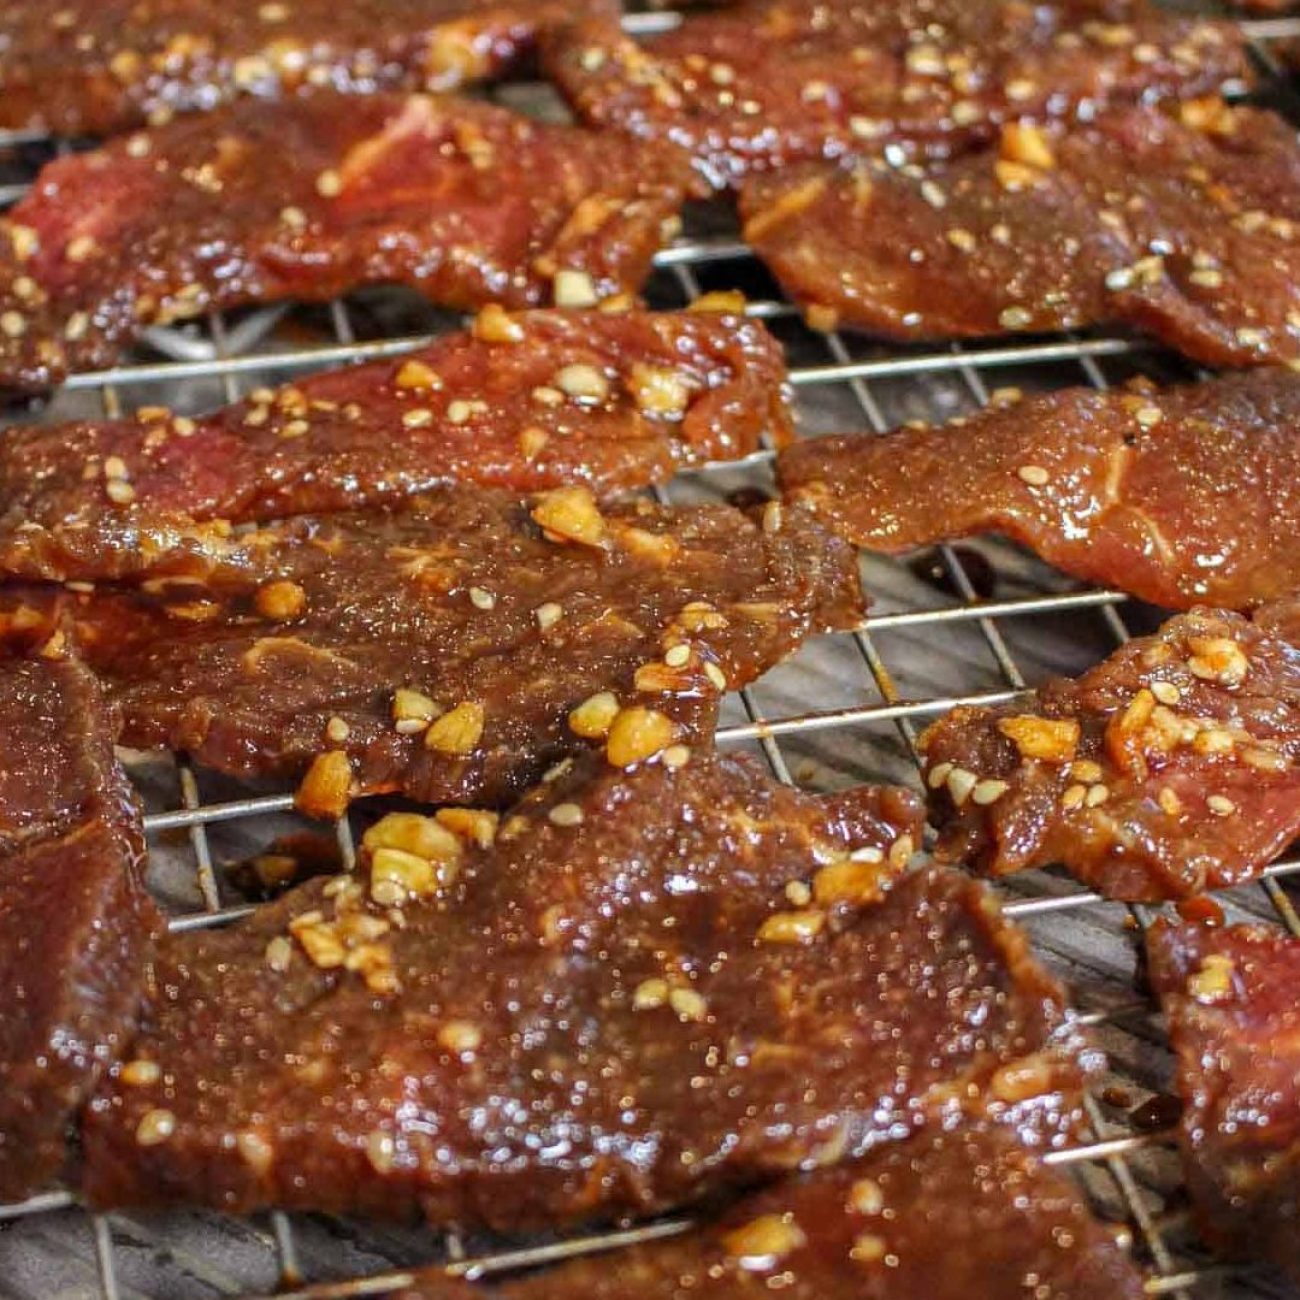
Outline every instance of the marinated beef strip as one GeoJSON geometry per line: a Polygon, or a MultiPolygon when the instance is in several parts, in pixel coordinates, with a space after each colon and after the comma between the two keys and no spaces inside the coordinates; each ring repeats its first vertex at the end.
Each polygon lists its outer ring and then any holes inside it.
{"type": "Polygon", "coordinates": [[[963,861],[994,877],[1055,862],[1109,897],[1135,901],[1177,898],[1254,879],[1300,832],[1300,604],[1293,599],[1263,608],[1251,621],[1232,613],[1200,608],[1172,619],[1154,636],[1132,641],[1077,680],[1055,679],[1023,700],[994,709],[958,708],[929,728],[921,739],[941,860],[963,861]]]}
{"type": "Polygon", "coordinates": [[[393,1300],[672,1300],[753,1297],[779,1279],[781,1294],[795,1300],[1003,1300],[1022,1295],[1046,1295],[1058,1300],[1141,1300],[1143,1280],[1109,1231],[1094,1218],[1072,1182],[1042,1165],[1007,1135],[989,1126],[967,1126],[950,1133],[924,1133],[856,1161],[789,1180],[745,1197],[715,1220],[681,1235],[610,1254],[601,1252],[521,1280],[480,1287],[449,1280],[442,1270],[431,1270],[393,1300]]]}
{"type": "Polygon", "coordinates": [[[636,44],[611,21],[598,19],[566,26],[543,42],[548,69],[582,121],[640,138],[672,141],[689,152],[706,178],[718,187],[797,162],[848,156],[944,156],[986,141],[1007,119],[1067,117],[1102,104],[1210,94],[1249,77],[1242,38],[1231,24],[1176,18],[1139,5],[1073,0],[1030,6],[1014,0],[912,0],[897,4],[815,3],[810,0],[751,0],[720,13],[689,16],[674,30],[636,44]]]}
{"type": "Polygon", "coordinates": [[[1184,104],[1178,121],[1155,108],[1116,109],[1087,124],[1050,130],[1019,123],[1004,127],[999,147],[920,170],[863,161],[851,167],[815,164],[748,181],[740,197],[747,239],[819,328],[852,325],[888,338],[958,338],[1119,323],[1137,326],[1206,364],[1235,366],[1300,359],[1300,151],[1293,126],[1271,113],[1213,102],[1184,104]]]}
{"type": "Polygon", "coordinates": [[[367,834],[368,873],[305,886],[225,931],[174,937],[163,946],[132,1061],[102,1088],[84,1118],[85,1192],[98,1207],[190,1202],[234,1211],[283,1206],[514,1230],[658,1212],[798,1168],[830,1164],[931,1121],[987,1114],[1039,1145],[1063,1142],[1077,1117],[1080,1072],[1092,1062],[1063,1013],[1060,992],[978,882],[929,869],[894,882],[920,838],[917,801],[899,789],[862,788],[821,800],[767,782],[749,762],[696,752],[616,769],[593,757],[535,789],[494,828],[476,811],[389,817],[367,834]]]}
{"type": "Polygon", "coordinates": [[[114,721],[91,674],[72,658],[0,661],[0,985],[5,993],[0,1008],[0,1203],[20,1199],[46,1187],[64,1167],[70,1119],[132,1033],[148,953],[160,921],[142,886],[143,835],[136,804],[113,752],[114,721]]]}
{"type": "Polygon", "coordinates": [[[1158,922],[1148,934],[1151,981],[1164,1006],[1179,1064],[1179,1085],[1185,1104],[1181,1128],[1181,1145],[1202,1234],[1218,1249],[1249,1258],[1269,1258],[1300,1282],[1300,1095],[1300,1000],[1300,942],[1275,927],[1244,925],[1221,929],[1158,922]]]}
{"type": "Polygon", "coordinates": [[[855,544],[890,553],[987,531],[1008,535],[1075,577],[1114,586],[1169,609],[1204,603],[1241,610],[1300,590],[1300,374],[1278,367],[1241,373],[1163,390],[1144,382],[1117,390],[1069,389],[1027,398],[1008,397],[975,414],[938,427],[905,429],[883,436],[846,436],[807,440],[787,449],[778,460],[779,479],[790,499],[815,510],[829,527],[855,544]]]}
{"type": "MultiPolygon", "coordinates": [[[[844,324],[895,339],[984,337],[1015,331],[1059,331],[1092,325],[1113,315],[1104,277],[1132,263],[1127,240],[1098,221],[1091,200],[1065,176],[1046,172],[1029,173],[1041,179],[1004,187],[993,177],[991,155],[979,153],[922,171],[863,160],[849,167],[813,162],[747,181],[739,196],[745,238],[817,329],[829,330],[844,324]]],[[[1007,128],[1007,141],[1046,139],[1032,128],[1007,128]]],[[[1003,154],[1029,152],[1029,145],[1003,147],[1003,154]]]]}
{"type": "Polygon", "coordinates": [[[286,299],[324,300],[361,285],[398,282],[446,307],[470,309],[487,304],[585,306],[638,288],[682,201],[690,170],[667,146],[630,143],[616,150],[593,133],[535,121],[490,104],[417,95],[354,98],[325,92],[282,103],[241,102],[208,115],[179,120],[49,164],[0,228],[0,385],[35,390],[58,382],[67,372],[109,365],[150,325],[184,319],[218,308],[286,299]]]}
{"type": "Polygon", "coordinates": [[[360,96],[384,90],[449,90],[509,72],[531,55],[539,31],[579,13],[616,12],[617,6],[604,0],[351,0],[342,6],[330,0],[228,0],[220,5],[198,0],[12,0],[0,6],[0,26],[7,36],[0,54],[0,129],[42,129],[61,135],[107,135],[169,120],[174,114],[208,110],[239,97],[277,98],[322,87],[360,96]]]}
{"type": "Polygon", "coordinates": [[[20,576],[61,580],[119,579],[159,570],[205,542],[221,546],[228,522],[268,521],[296,513],[391,505],[430,488],[467,482],[528,492],[586,483],[601,495],[668,479],[678,468],[749,454],[765,439],[779,446],[790,440],[791,422],[781,348],[760,323],[718,313],[543,311],[509,314],[494,306],[481,312],[471,332],[449,334],[410,356],[319,374],[193,421],[154,406],[127,420],[10,430],[0,442],[0,569],[20,576]]]}
{"type": "Polygon", "coordinates": [[[863,614],[856,555],[806,514],[771,503],[759,521],[729,507],[669,508],[643,501],[600,510],[585,488],[563,489],[531,501],[464,487],[415,499],[401,514],[344,514],[299,518],[231,542],[228,555],[201,581],[153,580],[139,590],[7,588],[0,594],[5,638],[40,645],[56,622],[79,646],[123,714],[125,744],[176,749],[236,777],[308,774],[300,796],[307,810],[336,814],[350,795],[399,791],[426,802],[509,802],[553,762],[591,745],[623,703],[643,725],[620,724],[656,750],[710,738],[720,694],[752,680],[818,631],[855,625],[863,614]],[[595,696],[594,715],[571,721],[572,710],[595,696]]]}

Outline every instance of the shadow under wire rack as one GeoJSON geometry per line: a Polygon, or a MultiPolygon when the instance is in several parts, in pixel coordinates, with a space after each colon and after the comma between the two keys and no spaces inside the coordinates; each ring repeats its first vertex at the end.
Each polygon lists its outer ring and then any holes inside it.
{"type": "MultiPolygon", "coordinates": [[[[874,605],[859,630],[821,638],[726,704],[718,742],[758,752],[779,780],[822,791],[868,779],[917,784],[916,730],[959,703],[998,703],[1056,673],[1078,673],[1159,617],[1118,592],[1079,587],[1009,543],[983,538],[900,559],[863,556],[863,575],[874,605]]],[[[574,1237],[518,1242],[280,1213],[241,1220],[203,1213],[91,1215],[58,1192],[0,1208],[0,1297],[31,1300],[192,1300],[285,1293],[311,1300],[383,1295],[410,1282],[411,1269],[442,1263],[455,1272],[488,1275],[680,1232],[685,1218],[574,1237]]],[[[1000,884],[1007,912],[1027,926],[1039,955],[1073,988],[1076,1013],[1110,1055],[1111,1072],[1090,1097],[1091,1141],[1047,1158],[1070,1167],[1146,1269],[1151,1296],[1281,1299],[1295,1293],[1263,1269],[1215,1265],[1196,1246],[1170,1133],[1152,1102],[1169,1088],[1170,1059],[1159,1020],[1133,982],[1139,934],[1156,910],[1108,902],[1057,873],[1041,872],[1000,884]]],[[[987,345],[901,347],[807,328],[725,219],[701,209],[660,257],[646,297],[653,307],[678,307],[710,289],[739,288],[786,346],[803,436],[858,430],[879,433],[909,420],[942,420],[982,406],[999,387],[1040,390],[1082,383],[1104,388],[1139,373],[1167,381],[1194,377],[1188,364],[1144,340],[1101,333],[994,341],[987,345]]],[[[45,407],[7,416],[10,423],[118,416],[148,404],[197,413],[308,371],[401,353],[460,322],[404,293],[372,289],[314,308],[276,305],[152,332],[126,365],[72,377],[45,407]]],[[[124,755],[145,801],[151,856],[150,882],[176,931],[226,923],[250,911],[226,882],[223,864],[248,856],[297,823],[290,791],[245,788],[190,766],[183,756],[124,755]]],[[[681,475],[658,495],[682,503],[771,490],[770,452],[681,475]]],[[[1300,936],[1300,918],[1285,886],[1300,877],[1300,857],[1276,863],[1259,883],[1218,896],[1233,919],[1270,919],[1300,936]]],[[[1300,39],[1300,16],[1245,23],[1270,101],[1300,123],[1300,97],[1273,56],[1274,41],[1300,39]]],[[[18,200],[55,144],[36,135],[0,132],[0,206],[18,200]]],[[[546,87],[514,85],[501,92],[510,106],[557,108],[546,87]]],[[[679,21],[671,11],[628,15],[627,27],[643,34],[679,21]]],[[[343,866],[354,864],[353,822],[345,817],[334,829],[343,866]]]]}

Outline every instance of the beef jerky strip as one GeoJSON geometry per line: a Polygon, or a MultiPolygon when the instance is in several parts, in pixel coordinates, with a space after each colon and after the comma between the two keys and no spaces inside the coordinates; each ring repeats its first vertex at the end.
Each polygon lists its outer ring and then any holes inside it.
{"type": "Polygon", "coordinates": [[[147,954],[160,922],[140,883],[144,845],[138,810],[113,751],[114,721],[93,678],[82,665],[67,657],[0,662],[0,982],[0,1201],[16,1200],[46,1187],[64,1165],[68,1127],[73,1115],[133,1031],[147,954]]]}
{"type": "Polygon", "coordinates": [[[1028,6],[1015,0],[912,0],[899,4],[809,3],[805,0],[753,0],[717,14],[689,16],[675,30],[635,44],[611,21],[599,19],[567,26],[544,45],[549,69],[582,120],[644,139],[670,140],[688,151],[711,183],[720,186],[795,162],[852,155],[948,154],[987,139],[1004,120],[1073,115],[1081,106],[1207,94],[1249,76],[1240,33],[1229,24],[1177,18],[1137,5],[1125,5],[1123,21],[1107,21],[1108,6],[1085,0],[1028,6]]]}
{"type": "Polygon", "coordinates": [[[1162,390],[1143,383],[1116,390],[1067,389],[1029,398],[999,400],[983,411],[939,427],[905,429],[883,436],[847,436],[805,441],[788,449],[777,463],[782,486],[793,499],[811,507],[841,536],[874,550],[894,552],[989,530],[1026,544],[1052,564],[1076,577],[1115,586],[1166,608],[1186,608],[1201,602],[1246,609],[1300,588],[1300,373],[1275,369],[1253,371],[1162,390]]]}
{"type": "Polygon", "coordinates": [[[1256,878],[1300,830],[1300,603],[1292,600],[1261,609],[1252,622],[1232,613],[1198,609],[1168,621],[1157,635],[1133,641],[1076,681],[1056,679],[1020,701],[995,709],[959,708],[933,725],[921,738],[933,816],[941,828],[938,855],[996,876],[1056,862],[1107,896],[1129,900],[1176,898],[1256,878]]]}
{"type": "Polygon", "coordinates": [[[348,514],[300,518],[240,540],[202,584],[156,581],[137,591],[59,592],[5,589],[6,636],[40,643],[60,617],[124,714],[124,743],[186,751],[205,764],[238,776],[309,774],[300,798],[309,810],[335,814],[351,794],[399,791],[426,802],[509,802],[552,763],[600,738],[622,703],[645,724],[640,741],[654,750],[708,738],[721,692],[748,682],[798,647],[809,633],[858,623],[863,607],[855,554],[804,513],[769,504],[761,524],[728,507],[674,509],[641,502],[600,510],[585,489],[560,489],[534,503],[476,489],[454,489],[418,499],[402,514],[348,514]],[[569,714],[594,695],[597,716],[575,724],[569,714]]]}
{"type": "Polygon", "coordinates": [[[485,308],[471,332],[450,334],[411,356],[319,374],[278,391],[259,390],[248,400],[196,421],[153,406],[126,420],[10,430],[0,442],[0,569],[26,577],[91,580],[156,571],[223,530],[194,527],[201,523],[265,521],[291,514],[390,504],[432,487],[466,481],[530,492],[584,482],[600,493],[667,480],[677,468],[752,453],[764,435],[780,446],[791,429],[781,348],[760,323],[718,314],[573,311],[511,313],[485,308]]]}
{"type": "Polygon", "coordinates": [[[1268,111],[1229,108],[1216,101],[1183,105],[1180,121],[1152,108],[1116,110],[1087,125],[1051,130],[1016,123],[1004,128],[999,147],[921,171],[862,162],[850,169],[821,163],[750,181],[740,196],[746,237],[817,326],[852,325],[889,338],[978,337],[1025,331],[1052,331],[1119,322],[1138,326],[1198,360],[1219,366],[1300,359],[1300,151],[1293,126],[1268,111]]]}
{"type": "MultiPolygon", "coordinates": [[[[157,1078],[141,1087],[114,1076],[85,1117],[86,1192],[96,1206],[197,1203],[234,1211],[282,1205],[388,1217],[422,1212],[428,1222],[516,1230],[660,1211],[791,1169],[833,1163],[873,1143],[902,1136],[928,1118],[989,1111],[1036,1142],[1060,1141],[1077,1104],[1078,1064],[1053,1035],[1063,1026],[1060,993],[978,883],[929,870],[890,884],[917,841],[919,814],[911,795],[877,787],[819,800],[767,783],[745,762],[699,754],[618,771],[591,760],[536,790],[502,821],[491,849],[447,845],[447,824],[408,814],[380,822],[368,835],[369,876],[303,887],[224,932],[176,937],[163,948],[133,1058],[156,1066],[157,1078]]],[[[458,824],[485,843],[492,829],[462,809],[458,824]]]]}
{"type": "Polygon", "coordinates": [[[1300,1097],[1296,1094],[1300,1077],[1300,941],[1271,926],[1245,925],[1220,929],[1157,923],[1148,933],[1151,980],[1164,1006],[1179,1064],[1179,1087],[1185,1101],[1180,1140],[1202,1234],[1218,1249],[1249,1258],[1269,1257],[1300,1282],[1300,1097]]]}
{"type": "Polygon", "coordinates": [[[357,95],[386,89],[447,90],[510,71],[531,51],[541,28],[579,13],[616,12],[618,6],[594,0],[356,0],[342,6],[328,0],[155,0],[11,0],[0,8],[6,39],[0,54],[0,129],[42,129],[65,135],[106,135],[168,120],[174,113],[208,109],[241,96],[275,98],[321,87],[357,95]]]}
{"type": "Polygon", "coordinates": [[[249,101],[111,142],[95,152],[64,157],[43,168],[32,191],[0,223],[0,385],[35,390],[58,382],[67,372],[110,365],[148,325],[185,319],[216,308],[286,299],[325,300],[363,284],[401,283],[446,307],[473,308],[486,304],[580,306],[637,289],[682,201],[688,171],[671,149],[647,143],[614,149],[591,133],[538,122],[488,104],[423,96],[378,95],[361,99],[325,93],[273,105],[249,101]]]}
{"type": "Polygon", "coordinates": [[[1016,330],[1063,331],[1110,319],[1114,313],[1104,278],[1134,261],[1129,241],[1097,219],[1094,201],[1063,172],[1026,168],[1017,157],[1045,157],[1048,136],[1030,126],[1005,127],[1000,154],[984,151],[921,170],[862,160],[850,168],[815,162],[750,179],[740,193],[745,239],[804,310],[809,323],[826,331],[842,324],[897,339],[982,337],[1016,330]]]}
{"type": "Polygon", "coordinates": [[[924,1133],[856,1161],[777,1184],[739,1201],[717,1219],[686,1234],[612,1254],[601,1252],[521,1280],[483,1287],[448,1279],[443,1270],[430,1270],[392,1300],[665,1300],[697,1296],[707,1300],[753,1297],[779,1278],[780,1294],[793,1300],[961,1300],[1039,1295],[1061,1300],[1142,1300],[1143,1281],[1109,1230],[1095,1220],[1071,1180],[1045,1168],[1005,1133],[985,1126],[969,1126],[950,1133],[924,1133]]]}

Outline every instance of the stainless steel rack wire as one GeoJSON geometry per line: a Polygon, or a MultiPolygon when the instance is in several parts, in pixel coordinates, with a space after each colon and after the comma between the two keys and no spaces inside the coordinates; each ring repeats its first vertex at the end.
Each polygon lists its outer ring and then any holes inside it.
{"type": "MultiPolygon", "coordinates": [[[[757,749],[778,779],[818,788],[869,778],[915,779],[915,728],[960,703],[999,703],[1057,669],[1076,670],[1103,656],[1152,615],[1119,592],[1077,588],[1009,545],[980,540],[969,547],[940,547],[921,564],[866,557],[864,574],[877,606],[859,630],[825,639],[732,700],[718,742],[757,749]]],[[[681,1231],[684,1219],[541,1243],[477,1241],[279,1214],[242,1222],[209,1215],[88,1215],[65,1193],[54,1193],[0,1209],[0,1296],[122,1300],[248,1295],[280,1290],[310,1300],[379,1295],[405,1284],[418,1265],[443,1263],[458,1273],[491,1274],[681,1231]]],[[[1151,909],[1126,909],[1048,872],[1005,885],[1006,911],[1027,924],[1044,959],[1079,984],[1079,1019],[1093,1026],[1111,1054],[1116,1078],[1091,1101],[1093,1141],[1051,1158],[1077,1171],[1104,1214],[1127,1225],[1155,1295],[1280,1297],[1288,1293],[1261,1272],[1223,1269],[1198,1254],[1181,1207],[1168,1132],[1135,1128],[1129,1118],[1138,1100],[1163,1086],[1168,1065],[1157,1020],[1132,987],[1134,933],[1149,921],[1151,909]]],[[[657,306],[681,305],[706,288],[744,287],[751,306],[784,339],[805,431],[884,430],[908,418],[940,418],[984,404],[995,386],[1107,385],[1138,371],[1170,379],[1190,374],[1182,363],[1141,339],[1099,335],[1038,338],[978,346],[888,348],[846,335],[811,333],[740,242],[711,223],[689,232],[659,256],[649,298],[657,306]]],[[[315,309],[272,308],[150,334],[152,352],[102,372],[73,376],[50,406],[23,418],[50,420],[162,403],[195,410],[234,400],[246,389],[312,369],[400,353],[447,326],[447,319],[401,297],[362,294],[315,309]]],[[[188,887],[166,891],[174,931],[228,923],[251,909],[230,897],[219,868],[229,831],[240,844],[265,844],[293,810],[291,793],[237,790],[172,758],[130,762],[150,805],[144,822],[156,857],[181,862],[188,887]]],[[[684,501],[769,486],[768,452],[682,476],[661,495],[684,501]]],[[[1300,920],[1283,883],[1300,875],[1300,857],[1275,863],[1260,884],[1225,896],[1237,914],[1272,917],[1300,936],[1300,920]]],[[[0,175],[0,205],[17,200],[31,181],[26,151],[49,144],[37,135],[0,134],[0,156],[16,159],[0,175]]],[[[1270,42],[1300,37],[1299,17],[1246,23],[1260,68],[1277,78],[1270,42]]],[[[629,16],[633,31],[653,31],[678,21],[672,12],[629,16]]],[[[344,866],[353,864],[352,824],[346,817],[335,828],[344,866]]],[[[1280,103],[1300,122],[1300,98],[1282,90],[1280,103]]]]}

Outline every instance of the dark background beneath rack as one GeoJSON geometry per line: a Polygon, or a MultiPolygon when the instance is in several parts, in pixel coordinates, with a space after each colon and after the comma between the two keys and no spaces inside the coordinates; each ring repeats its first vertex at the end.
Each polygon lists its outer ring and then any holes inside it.
{"type": "MultiPolygon", "coordinates": [[[[982,540],[901,560],[863,558],[874,613],[865,632],[824,637],[728,704],[719,742],[759,753],[777,777],[816,790],[882,778],[917,783],[912,742],[918,728],[960,700],[996,701],[1055,672],[1077,672],[1158,620],[1157,613],[1111,592],[1080,588],[1007,543],[982,540]]],[[[374,1295],[408,1268],[444,1261],[495,1267],[594,1250],[672,1228],[669,1224],[553,1241],[449,1238],[427,1231],[277,1214],[243,1220],[207,1214],[89,1215],[62,1194],[0,1209],[0,1296],[17,1300],[189,1300],[265,1294],[296,1278],[316,1297],[374,1295]]],[[[1103,1215],[1129,1234],[1156,1296],[1277,1298],[1295,1293],[1263,1269],[1214,1265],[1196,1247],[1169,1135],[1133,1123],[1132,1110],[1169,1087],[1170,1060],[1161,1024],[1133,982],[1139,933],[1154,912],[1101,901],[1057,873],[1034,873],[1004,886],[1008,910],[1028,926],[1040,955],[1071,985],[1075,1005],[1111,1056],[1112,1076],[1093,1092],[1094,1142],[1064,1157],[1103,1215]]],[[[997,388],[1047,389],[1070,384],[1112,385],[1140,372],[1165,381],[1193,377],[1188,364],[1141,341],[1103,333],[1002,340],[985,346],[884,346],[850,335],[811,333],[737,238],[731,218],[702,208],[692,214],[682,237],[660,256],[648,297],[655,307],[679,306],[706,289],[740,287],[788,348],[803,434],[886,429],[911,419],[938,420],[978,407],[997,388]]],[[[47,405],[8,413],[11,423],[112,415],[159,403],[193,414],[324,366],[396,352],[459,323],[402,293],[369,290],[321,308],[258,309],[157,332],[121,368],[75,377],[47,405]]],[[[178,929],[221,923],[245,907],[221,869],[298,824],[284,789],[247,789],[196,771],[175,757],[131,755],[129,765],[147,802],[152,886],[178,929]]],[[[743,489],[771,489],[769,457],[762,452],[745,462],[682,475],[662,495],[675,502],[716,499],[743,489]]],[[[1219,896],[1232,918],[1265,917],[1300,933],[1285,881],[1300,877],[1300,860],[1286,860],[1260,884],[1219,896]]],[[[1262,98],[1300,122],[1300,95],[1281,78],[1269,51],[1273,39],[1300,35],[1299,18],[1249,23],[1255,56],[1268,78],[1262,98]]],[[[0,204],[16,200],[53,147],[49,141],[0,136],[0,204]]],[[[548,115],[563,111],[547,88],[521,83],[493,92],[505,104],[548,115]]],[[[365,809],[336,827],[345,862],[365,809]]],[[[639,31],[675,21],[670,13],[631,17],[639,31]]]]}

